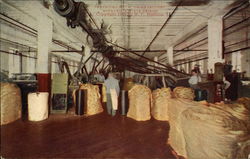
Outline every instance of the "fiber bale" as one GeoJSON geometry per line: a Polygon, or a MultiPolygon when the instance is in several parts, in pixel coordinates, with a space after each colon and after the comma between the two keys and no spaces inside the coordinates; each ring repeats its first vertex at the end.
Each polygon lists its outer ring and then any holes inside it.
{"type": "Polygon", "coordinates": [[[17,85],[9,83],[5,83],[1,82],[0,85],[1,94],[0,95],[0,106],[1,121],[1,125],[4,125],[12,122],[17,120],[21,118],[22,103],[21,102],[21,94],[20,90],[17,85]]]}
{"type": "Polygon", "coordinates": [[[101,97],[99,91],[99,87],[97,85],[87,84],[82,84],[80,87],[80,89],[86,89],[87,91],[87,108],[85,110],[84,114],[88,116],[91,115],[93,115],[103,112],[103,110],[101,102],[101,97]]]}
{"type": "Polygon", "coordinates": [[[48,105],[49,93],[45,92],[40,92],[38,93],[29,93],[28,96],[28,119],[31,121],[40,121],[44,120],[48,118],[48,105]]]}
{"type": "Polygon", "coordinates": [[[181,113],[180,117],[180,121],[186,144],[187,158],[192,159],[198,159],[202,158],[211,159],[235,159],[237,155],[237,151],[241,149],[238,143],[242,137],[247,136],[248,132],[247,126],[244,121],[239,119],[235,116],[234,116],[228,111],[226,111],[217,107],[200,107],[194,106],[196,107],[190,107],[181,113]]]}
{"type": "Polygon", "coordinates": [[[192,88],[182,87],[176,87],[173,91],[174,96],[177,98],[181,98],[186,99],[193,100],[195,96],[194,94],[194,90],[192,88]]]}
{"type": "Polygon", "coordinates": [[[135,120],[139,121],[143,121],[150,120],[151,116],[150,115],[151,98],[151,90],[147,87],[143,85],[136,85],[131,89],[130,89],[128,93],[129,99],[129,109],[127,115],[127,117],[129,117],[135,120]]]}
{"type": "Polygon", "coordinates": [[[166,121],[169,119],[168,114],[168,99],[171,98],[171,89],[169,88],[160,88],[162,89],[158,89],[154,91],[153,90],[152,96],[153,100],[152,103],[152,108],[151,113],[153,117],[157,120],[166,121]]]}

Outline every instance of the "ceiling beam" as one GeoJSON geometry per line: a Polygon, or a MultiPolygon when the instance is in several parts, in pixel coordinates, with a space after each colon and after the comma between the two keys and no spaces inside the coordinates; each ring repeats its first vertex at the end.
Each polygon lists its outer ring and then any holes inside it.
{"type": "MultiPolygon", "coordinates": [[[[166,42],[165,47],[167,48],[171,46],[176,46],[189,36],[197,32],[197,30],[198,30],[206,26],[207,25],[207,21],[208,19],[201,16],[198,16],[194,18],[193,22],[189,24],[172,39],[171,40],[166,42]]],[[[207,17],[212,17],[218,15],[222,16],[224,15],[231,9],[238,5],[234,4],[236,3],[240,3],[238,2],[242,0],[226,0],[228,1],[224,1],[224,3],[217,3],[217,1],[214,1],[214,4],[205,8],[203,12],[207,17]],[[212,9],[212,13],[211,11],[212,9]]]]}
{"type": "Polygon", "coordinates": [[[175,12],[181,4],[183,0],[181,0],[175,7],[174,9],[168,17],[160,29],[156,34],[147,47],[143,53],[142,56],[144,56],[144,55],[150,48],[150,47],[158,36],[165,26],[169,21],[175,12]]]}
{"type": "Polygon", "coordinates": [[[206,49],[186,49],[188,50],[184,49],[180,49],[182,50],[175,50],[173,51],[182,52],[186,52],[199,51],[209,51],[206,49]]]}
{"type": "MultiPolygon", "coordinates": [[[[175,69],[170,66],[165,65],[159,62],[157,62],[151,59],[146,57],[139,54],[126,49],[127,48],[124,48],[118,45],[111,42],[107,41],[108,43],[112,44],[112,45],[127,51],[135,55],[145,59],[146,60],[159,65],[159,66],[163,66],[162,68],[160,67],[154,66],[156,68],[160,68],[166,72],[167,71],[169,73],[173,72],[173,74],[178,73],[178,74],[187,75],[187,74],[182,72],[175,69]]],[[[152,66],[154,65],[150,65],[152,66]]]]}
{"type": "MultiPolygon", "coordinates": [[[[63,52],[61,53],[68,52],[80,52],[80,53],[83,51],[79,50],[54,50],[51,52],[58,53],[63,52]]],[[[129,51],[136,52],[140,52],[138,53],[143,52],[146,50],[128,50],[130,51],[122,50],[114,50],[113,52],[119,53],[120,52],[131,52],[129,51]]],[[[166,50],[149,50],[146,52],[153,52],[151,53],[155,52],[157,53],[160,52],[166,52],[166,50]]],[[[96,50],[91,50],[91,52],[100,52],[102,51],[96,50]]]]}
{"type": "MultiPolygon", "coordinates": [[[[206,38],[203,38],[191,44],[180,50],[174,50],[177,52],[173,53],[176,55],[179,51],[180,52],[184,51],[188,49],[189,50],[188,48],[197,44],[208,39],[208,37],[204,37],[206,38]]],[[[207,51],[206,49],[205,51],[207,51]]]]}

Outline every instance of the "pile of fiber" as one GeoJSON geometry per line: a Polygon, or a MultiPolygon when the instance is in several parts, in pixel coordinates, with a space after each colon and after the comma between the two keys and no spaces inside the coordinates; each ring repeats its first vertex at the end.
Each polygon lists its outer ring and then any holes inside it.
{"type": "Polygon", "coordinates": [[[171,98],[171,89],[169,88],[160,88],[162,89],[158,89],[154,91],[153,90],[152,96],[153,100],[152,103],[152,108],[151,113],[154,118],[158,120],[165,121],[167,121],[169,119],[168,114],[168,99],[171,98]]]}
{"type": "Polygon", "coordinates": [[[209,103],[205,100],[201,101],[199,101],[197,102],[205,106],[209,106],[209,103]]]}
{"type": "Polygon", "coordinates": [[[127,117],[129,117],[135,120],[139,121],[143,121],[150,120],[151,116],[150,115],[151,98],[151,90],[147,87],[143,85],[136,85],[131,89],[130,89],[128,93],[129,99],[129,109],[127,115],[127,117]]]}
{"type": "MultiPolygon", "coordinates": [[[[248,109],[242,104],[238,103],[228,104],[221,103],[215,104],[208,103],[204,101],[200,102],[192,101],[188,99],[172,98],[168,100],[169,105],[168,108],[170,129],[168,142],[174,149],[178,154],[186,158],[193,159],[198,159],[202,158],[211,159],[217,158],[215,159],[236,159],[247,158],[250,151],[250,113],[248,109]]],[[[247,104],[246,100],[244,103],[247,104]]]]}
{"type": "Polygon", "coordinates": [[[190,107],[197,106],[204,107],[204,104],[193,101],[194,97],[194,92],[192,88],[182,87],[176,87],[173,91],[173,96],[176,98],[170,98],[168,101],[168,112],[170,128],[169,135],[168,143],[170,144],[179,155],[186,157],[187,155],[186,148],[185,150],[185,145],[186,145],[182,127],[181,128],[181,124],[180,117],[182,112],[190,107]]]}
{"type": "Polygon", "coordinates": [[[237,103],[243,104],[250,112],[250,98],[246,97],[241,97],[243,98],[239,98],[237,101],[237,103]]]}
{"type": "Polygon", "coordinates": [[[101,97],[99,91],[99,87],[97,85],[87,84],[82,84],[80,87],[80,89],[86,89],[87,91],[87,107],[84,111],[84,114],[87,115],[93,115],[103,112],[102,104],[101,103],[101,97]]]}
{"type": "Polygon", "coordinates": [[[210,104],[210,107],[215,107],[222,110],[227,112],[229,113],[238,119],[243,121],[247,123],[245,124],[249,124],[250,122],[250,113],[248,109],[242,104],[238,103],[235,103],[231,104],[219,104],[221,105],[214,104],[210,104]]]}
{"type": "Polygon", "coordinates": [[[176,98],[180,98],[193,100],[195,96],[194,94],[194,90],[192,88],[182,87],[176,87],[173,91],[173,93],[176,98]]]}
{"type": "Polygon", "coordinates": [[[12,122],[16,120],[21,118],[21,112],[22,108],[21,97],[20,89],[14,84],[8,83],[2,83],[1,81],[0,86],[1,93],[0,96],[0,103],[1,125],[4,125],[12,122]]]}
{"type": "Polygon", "coordinates": [[[184,131],[182,127],[180,117],[181,119],[182,112],[186,110],[191,107],[206,107],[202,104],[188,99],[176,98],[170,98],[172,99],[168,99],[168,112],[170,128],[168,142],[178,154],[184,157],[187,157],[186,147],[185,149],[186,143],[185,138],[183,132],[184,131]]]}
{"type": "MultiPolygon", "coordinates": [[[[211,159],[235,159],[239,156],[246,151],[247,146],[247,140],[249,144],[249,136],[248,138],[249,131],[246,124],[249,117],[245,113],[248,113],[241,108],[244,106],[240,106],[236,104],[237,105],[213,105],[209,107],[202,107],[193,106],[195,107],[190,107],[181,113],[180,118],[180,122],[186,145],[185,146],[187,154],[187,158],[192,159],[198,159],[202,158],[211,159]],[[239,143],[243,138],[245,142],[241,143],[241,146],[239,143]]],[[[244,157],[247,158],[247,156],[244,157]]]]}

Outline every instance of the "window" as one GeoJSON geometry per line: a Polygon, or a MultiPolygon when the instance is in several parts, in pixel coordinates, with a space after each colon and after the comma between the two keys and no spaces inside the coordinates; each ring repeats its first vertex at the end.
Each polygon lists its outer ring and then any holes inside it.
{"type": "Polygon", "coordinates": [[[9,65],[8,69],[9,67],[9,77],[12,77],[14,73],[21,73],[21,58],[17,53],[18,50],[14,48],[10,48],[10,51],[8,51],[12,54],[9,54],[9,62],[8,67],[9,65]]]}
{"type": "Polygon", "coordinates": [[[236,52],[232,53],[232,60],[233,70],[236,70],[237,72],[241,72],[241,54],[239,50],[238,52],[236,52]]]}

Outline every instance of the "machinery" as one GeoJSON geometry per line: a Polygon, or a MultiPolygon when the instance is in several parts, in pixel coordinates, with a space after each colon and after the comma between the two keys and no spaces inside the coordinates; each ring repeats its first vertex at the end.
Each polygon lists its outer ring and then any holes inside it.
{"type": "MultiPolygon", "coordinates": [[[[67,19],[67,25],[72,28],[78,27],[78,26],[82,28],[88,35],[87,39],[88,43],[90,41],[89,37],[91,37],[93,45],[97,52],[101,52],[105,58],[109,59],[109,64],[112,68],[113,71],[118,71],[123,72],[121,71],[127,70],[139,73],[145,73],[149,74],[154,73],[162,73],[169,74],[175,78],[179,78],[188,77],[189,75],[185,73],[179,71],[171,67],[155,61],[151,59],[145,57],[127,49],[119,46],[108,41],[105,36],[105,33],[108,32],[106,27],[102,24],[100,29],[95,22],[91,14],[88,10],[86,4],[83,2],[76,2],[72,0],[55,0],[53,6],[57,13],[67,19]],[[115,53],[120,52],[114,50],[113,46],[117,47],[135,55],[140,57],[140,59],[136,59],[131,57],[127,55],[122,55],[125,57],[117,57],[115,53]],[[156,63],[160,66],[151,65],[147,64],[147,61],[151,61],[152,63],[156,63]],[[95,26],[90,25],[94,24],[95,26]]],[[[173,79],[174,82],[177,79],[173,79]]]]}
{"type": "Polygon", "coordinates": [[[27,113],[28,107],[28,103],[27,98],[28,100],[28,94],[32,92],[36,92],[38,87],[36,78],[35,74],[25,73],[15,73],[14,75],[13,73],[13,78],[10,80],[14,83],[19,87],[21,91],[22,101],[22,117],[25,118],[28,112],[27,113]]]}

